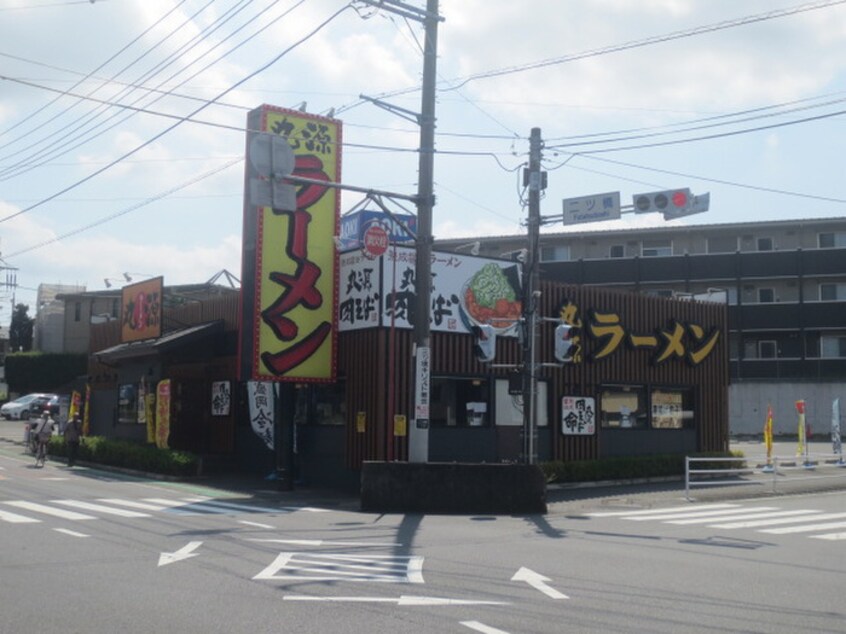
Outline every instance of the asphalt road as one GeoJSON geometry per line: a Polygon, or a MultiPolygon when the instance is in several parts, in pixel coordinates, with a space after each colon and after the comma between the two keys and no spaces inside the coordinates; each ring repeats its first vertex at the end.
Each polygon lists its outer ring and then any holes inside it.
{"type": "Polygon", "coordinates": [[[706,501],[687,502],[679,482],[553,492],[548,514],[520,516],[452,516],[361,513],[354,498],[208,484],[164,482],[53,462],[38,470],[19,445],[0,441],[0,632],[82,633],[263,632],[379,633],[470,632],[493,634],[584,632],[841,632],[846,619],[842,593],[846,564],[842,555],[846,528],[846,492],[714,497],[706,501]]]}

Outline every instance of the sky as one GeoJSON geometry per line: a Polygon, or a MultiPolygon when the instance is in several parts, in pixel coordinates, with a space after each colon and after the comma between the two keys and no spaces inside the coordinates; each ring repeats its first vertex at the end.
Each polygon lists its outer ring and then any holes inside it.
{"type": "MultiPolygon", "coordinates": [[[[262,103],[336,117],[343,125],[342,183],[410,196],[417,190],[419,131],[417,124],[360,97],[364,95],[415,113],[420,111],[423,25],[366,3],[337,0],[0,0],[0,262],[17,287],[0,289],[0,325],[9,322],[14,302],[28,304],[33,315],[38,284],[74,284],[92,290],[162,274],[166,285],[205,282],[224,269],[240,279],[246,114],[262,103]]],[[[710,193],[709,211],[670,222],[683,225],[846,216],[843,146],[846,132],[846,0],[579,0],[496,2],[488,0],[441,0],[438,38],[433,230],[435,239],[526,234],[527,198],[521,184],[531,128],[540,128],[548,186],[540,203],[543,217],[561,214],[563,199],[619,190],[624,206],[638,193],[689,186],[694,194],[710,193]]],[[[625,214],[617,221],[584,225],[545,224],[543,232],[664,225],[658,214],[625,214]]],[[[343,192],[341,214],[359,207],[363,194],[343,192]]],[[[397,212],[415,211],[402,201],[388,204],[397,212]]],[[[404,0],[422,9],[426,0],[404,0]]]]}

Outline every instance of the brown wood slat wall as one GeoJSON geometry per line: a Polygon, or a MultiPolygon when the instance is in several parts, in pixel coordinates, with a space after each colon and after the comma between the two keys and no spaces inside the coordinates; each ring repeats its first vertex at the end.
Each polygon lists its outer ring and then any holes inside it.
{"type": "MultiPolygon", "coordinates": [[[[683,324],[693,323],[703,327],[707,334],[714,327],[720,328],[720,339],[711,354],[696,367],[682,359],[672,358],[659,365],[652,364],[653,350],[631,348],[622,343],[614,354],[594,362],[588,357],[601,349],[600,342],[592,340],[581,330],[584,359],[582,363],[544,370],[543,375],[550,380],[550,393],[554,395],[550,410],[550,420],[555,424],[554,457],[562,461],[593,459],[600,455],[600,434],[590,437],[565,436],[560,433],[561,395],[597,396],[603,384],[620,384],[692,387],[700,451],[718,451],[727,449],[728,429],[728,382],[727,309],[725,305],[650,297],[589,287],[565,286],[547,283],[542,286],[541,313],[545,316],[554,317],[567,298],[579,307],[579,316],[585,326],[589,310],[619,314],[626,331],[644,335],[653,334],[660,329],[669,329],[673,320],[683,324]]],[[[552,361],[554,323],[541,324],[540,361],[552,361]]]]}

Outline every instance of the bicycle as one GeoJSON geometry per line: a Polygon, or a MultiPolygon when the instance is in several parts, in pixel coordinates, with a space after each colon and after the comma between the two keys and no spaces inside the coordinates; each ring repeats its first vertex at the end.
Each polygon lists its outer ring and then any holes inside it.
{"type": "Polygon", "coordinates": [[[36,467],[43,467],[46,461],[47,453],[47,448],[48,442],[44,442],[39,439],[37,444],[36,463],[36,467]]]}

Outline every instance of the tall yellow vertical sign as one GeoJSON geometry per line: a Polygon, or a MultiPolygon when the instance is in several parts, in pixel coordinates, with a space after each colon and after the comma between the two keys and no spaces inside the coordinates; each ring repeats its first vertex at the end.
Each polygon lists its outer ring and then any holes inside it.
{"type": "Polygon", "coordinates": [[[243,379],[266,381],[328,382],[335,380],[337,332],[337,262],[333,237],[338,234],[339,199],[338,190],[322,183],[340,181],[341,149],[341,123],[335,120],[265,105],[248,114],[248,156],[245,188],[244,253],[242,268],[242,330],[240,342],[240,374],[243,379]],[[262,134],[279,135],[287,141],[293,153],[293,175],[310,179],[309,183],[295,183],[295,210],[254,205],[261,196],[251,197],[262,180],[275,180],[274,186],[280,185],[280,179],[261,173],[249,156],[252,140],[262,134]]]}

